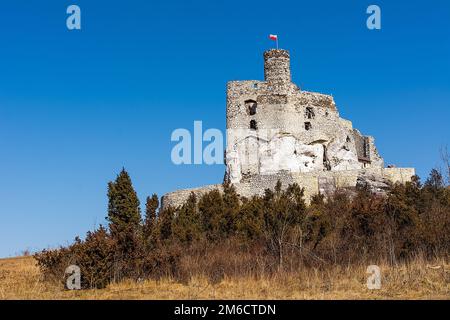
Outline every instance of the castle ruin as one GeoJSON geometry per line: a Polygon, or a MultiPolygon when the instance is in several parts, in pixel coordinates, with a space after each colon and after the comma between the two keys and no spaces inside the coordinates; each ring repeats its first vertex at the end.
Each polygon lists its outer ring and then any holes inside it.
{"type": "MultiPolygon", "coordinates": [[[[373,137],[364,135],[354,128],[351,121],[341,118],[332,96],[302,90],[291,81],[290,56],[288,50],[272,49],[264,53],[264,81],[251,80],[241,81],[230,81],[227,85],[227,144],[225,158],[226,167],[225,180],[231,182],[241,196],[249,197],[256,194],[263,194],[265,189],[274,187],[278,180],[285,187],[293,183],[299,184],[305,191],[305,198],[308,203],[311,196],[318,193],[327,194],[339,188],[355,187],[359,184],[368,185],[376,192],[381,191],[390,183],[410,181],[415,172],[414,168],[385,168],[383,159],[379,155],[375,146],[373,137]]],[[[216,189],[221,190],[222,185],[218,184],[192,189],[175,191],[164,195],[162,201],[163,207],[181,205],[193,191],[197,195],[216,189]]]]}

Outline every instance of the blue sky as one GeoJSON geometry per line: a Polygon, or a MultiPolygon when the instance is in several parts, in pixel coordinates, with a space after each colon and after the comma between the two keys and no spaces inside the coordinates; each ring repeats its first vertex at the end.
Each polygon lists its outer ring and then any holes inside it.
{"type": "Polygon", "coordinates": [[[267,38],[269,33],[279,34],[280,47],[291,50],[293,80],[304,89],[333,95],[342,116],[353,121],[354,126],[375,138],[379,151],[388,163],[415,168],[423,179],[439,161],[439,147],[449,143],[450,93],[450,3],[446,1],[233,1],[86,1],[13,1],[1,2],[0,12],[0,257],[14,255],[26,249],[34,250],[64,244],[104,222],[107,206],[106,187],[123,166],[129,171],[141,201],[149,194],[221,182],[225,167],[218,165],[174,166],[170,159],[172,131],[177,128],[193,129],[193,120],[202,120],[204,129],[211,128],[225,129],[225,87],[228,80],[263,79],[263,51],[273,45],[267,38]],[[377,3],[382,9],[382,30],[373,32],[366,28],[366,7],[377,3]],[[73,3],[79,5],[82,12],[82,31],[69,31],[66,27],[66,8],[73,3]]]}

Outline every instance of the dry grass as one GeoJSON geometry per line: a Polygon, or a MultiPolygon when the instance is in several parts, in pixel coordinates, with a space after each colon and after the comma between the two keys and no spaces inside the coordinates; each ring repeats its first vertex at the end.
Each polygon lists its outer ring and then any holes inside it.
{"type": "Polygon", "coordinates": [[[146,281],[138,283],[129,281],[111,285],[107,289],[97,290],[71,291],[64,290],[62,286],[41,281],[41,275],[32,257],[18,257],[20,258],[0,259],[0,299],[450,299],[450,266],[444,260],[436,261],[431,265],[418,258],[414,262],[395,267],[381,266],[382,274],[382,288],[378,290],[368,290],[365,285],[367,277],[366,273],[366,266],[347,268],[334,267],[326,271],[319,271],[315,269],[304,270],[294,274],[283,274],[261,279],[245,278],[226,278],[216,285],[210,285],[206,279],[198,278],[193,278],[186,284],[177,283],[168,279],[157,281],[146,281]]]}

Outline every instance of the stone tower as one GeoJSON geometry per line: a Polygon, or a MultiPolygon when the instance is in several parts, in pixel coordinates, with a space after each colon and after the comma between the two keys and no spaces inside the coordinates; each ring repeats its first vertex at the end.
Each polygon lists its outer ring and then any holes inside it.
{"type": "Polygon", "coordinates": [[[271,50],[264,52],[264,75],[265,81],[274,83],[278,82],[285,83],[290,83],[291,81],[290,60],[290,56],[288,50],[271,50]]]}

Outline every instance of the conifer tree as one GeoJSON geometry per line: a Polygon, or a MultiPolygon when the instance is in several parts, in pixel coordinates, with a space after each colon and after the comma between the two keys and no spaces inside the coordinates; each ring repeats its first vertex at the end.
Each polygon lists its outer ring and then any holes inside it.
{"type": "Polygon", "coordinates": [[[137,195],[132,185],[130,177],[126,171],[123,168],[122,170],[114,182],[109,182],[108,187],[108,197],[109,201],[108,208],[108,215],[109,227],[111,232],[112,238],[116,240],[118,244],[120,253],[122,254],[126,252],[129,253],[135,252],[138,240],[141,218],[139,205],[140,205],[137,195]]]}
{"type": "Polygon", "coordinates": [[[157,210],[159,206],[159,200],[157,195],[155,194],[154,193],[151,197],[147,197],[146,202],[146,207],[144,225],[144,236],[147,240],[151,237],[155,227],[157,214],[157,210]]]}
{"type": "Polygon", "coordinates": [[[190,243],[194,240],[198,240],[201,235],[201,223],[197,208],[197,198],[194,193],[191,193],[189,197],[185,203],[179,208],[173,222],[173,233],[175,238],[179,241],[186,244],[190,243]]]}
{"type": "Polygon", "coordinates": [[[109,201],[108,210],[108,219],[110,222],[110,228],[115,229],[111,231],[121,230],[130,225],[136,227],[138,226],[141,220],[139,204],[140,205],[137,195],[132,185],[131,178],[124,168],[122,170],[114,182],[109,182],[108,187],[108,197],[109,201]]]}
{"type": "Polygon", "coordinates": [[[156,228],[157,228],[158,236],[159,240],[167,240],[171,238],[172,236],[173,231],[172,230],[172,226],[174,218],[176,212],[175,208],[174,208],[170,206],[160,211],[158,216],[156,228]]]}
{"type": "Polygon", "coordinates": [[[208,240],[215,241],[220,240],[222,236],[221,231],[222,220],[224,209],[224,205],[222,196],[219,191],[220,190],[215,189],[203,195],[199,201],[198,206],[199,213],[201,218],[202,230],[206,236],[208,240]]]}
{"type": "Polygon", "coordinates": [[[221,222],[221,229],[223,236],[227,237],[233,234],[236,230],[236,220],[238,216],[240,209],[240,201],[239,196],[236,191],[234,186],[228,182],[223,184],[223,196],[222,194],[223,201],[223,210],[221,222]]]}
{"type": "Polygon", "coordinates": [[[304,189],[301,188],[296,184],[289,185],[287,189],[283,191],[282,186],[280,181],[278,181],[274,192],[268,189],[266,189],[264,197],[263,196],[264,205],[265,237],[271,251],[277,254],[280,270],[283,266],[284,254],[284,248],[290,235],[290,232],[294,226],[300,225],[305,216],[306,205],[303,198],[304,194],[304,189]]]}
{"type": "Polygon", "coordinates": [[[262,237],[264,230],[264,203],[261,197],[254,195],[250,200],[244,199],[236,220],[236,226],[238,234],[243,238],[244,242],[249,242],[252,240],[260,239],[262,237]]]}

